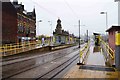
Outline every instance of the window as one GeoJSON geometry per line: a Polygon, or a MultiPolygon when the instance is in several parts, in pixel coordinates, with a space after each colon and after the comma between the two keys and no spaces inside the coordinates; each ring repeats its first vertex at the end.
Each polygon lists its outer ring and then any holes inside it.
{"type": "Polygon", "coordinates": [[[24,30],[23,26],[18,26],[18,31],[19,33],[23,33],[24,31],[24,30]]]}

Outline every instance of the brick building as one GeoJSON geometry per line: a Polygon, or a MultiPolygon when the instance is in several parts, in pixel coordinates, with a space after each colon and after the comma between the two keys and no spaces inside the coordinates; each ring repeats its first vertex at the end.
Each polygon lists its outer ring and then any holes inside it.
{"type": "MultiPolygon", "coordinates": [[[[2,43],[2,6],[0,6],[0,46],[2,43]]],[[[2,2],[0,0],[0,5],[2,5],[2,2]]]]}
{"type": "Polygon", "coordinates": [[[2,11],[1,10],[0,12],[2,12],[2,42],[3,44],[6,43],[15,43],[17,40],[17,36],[16,38],[17,34],[17,12],[15,8],[12,4],[11,2],[2,2],[2,11]]]}
{"type": "Polygon", "coordinates": [[[13,3],[9,2],[2,2],[2,42],[3,44],[10,43],[15,43],[25,41],[31,40],[35,40],[36,32],[36,15],[35,10],[34,8],[32,12],[26,12],[24,9],[24,5],[20,4],[19,5],[17,0],[14,0],[13,3]]]}
{"type": "Polygon", "coordinates": [[[114,50],[115,50],[115,35],[116,31],[120,31],[120,26],[113,26],[111,27],[107,30],[107,31],[109,35],[108,36],[108,42],[110,47],[114,50]]]}
{"type": "Polygon", "coordinates": [[[13,3],[13,4],[17,11],[17,22],[18,32],[17,30],[18,35],[17,33],[18,42],[29,40],[35,40],[36,32],[36,18],[35,7],[32,12],[26,12],[24,9],[24,5],[20,4],[19,5],[17,0],[14,0],[13,3]]]}

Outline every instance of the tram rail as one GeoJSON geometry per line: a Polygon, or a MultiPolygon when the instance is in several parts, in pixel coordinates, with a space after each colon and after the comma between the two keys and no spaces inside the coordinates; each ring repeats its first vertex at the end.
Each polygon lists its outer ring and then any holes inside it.
{"type": "MultiPolygon", "coordinates": [[[[10,74],[5,77],[3,75],[3,79],[6,78],[4,79],[9,78],[13,76],[21,73],[29,70],[40,66],[41,64],[38,65],[34,66],[24,69],[20,71],[15,72],[14,74],[10,74]]],[[[31,58],[25,59],[19,61],[13,62],[7,64],[3,64],[2,68],[3,67],[4,69],[4,66],[8,66],[12,65],[17,64],[19,65],[21,61],[22,64],[23,62],[31,60],[37,58],[41,57],[41,55],[37,56],[31,58]]],[[[61,56],[54,59],[52,60],[58,59],[73,52],[77,49],[72,48],[74,49],[70,52],[66,54],[61,56]]],[[[61,51],[63,51],[62,49],[61,51]]],[[[44,55],[46,55],[45,53],[44,55]]],[[[64,50],[65,50],[65,49],[64,48],[64,50]]],[[[55,50],[55,52],[56,52],[56,51],[55,50]]],[[[60,52],[59,51],[59,53],[60,53],[60,52]]],[[[50,54],[49,53],[49,55],[50,55],[50,54]]],[[[3,74],[4,74],[4,73],[3,72],[3,74]]]]}

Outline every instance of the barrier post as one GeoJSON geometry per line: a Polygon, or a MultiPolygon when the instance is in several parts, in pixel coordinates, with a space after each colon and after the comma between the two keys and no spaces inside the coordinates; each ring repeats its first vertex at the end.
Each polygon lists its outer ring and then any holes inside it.
{"type": "Polygon", "coordinates": [[[116,38],[115,45],[116,45],[115,48],[115,66],[118,71],[120,71],[120,31],[117,31],[115,35],[115,40],[116,38]]]}

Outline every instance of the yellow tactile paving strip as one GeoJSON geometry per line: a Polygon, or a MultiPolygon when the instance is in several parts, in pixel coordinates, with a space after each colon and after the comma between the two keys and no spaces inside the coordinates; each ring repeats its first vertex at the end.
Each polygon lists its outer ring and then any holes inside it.
{"type": "Polygon", "coordinates": [[[78,78],[107,78],[111,79],[115,78],[119,78],[119,80],[120,80],[120,72],[114,72],[102,71],[88,70],[83,69],[79,69],[80,66],[77,65],[72,68],[72,69],[67,72],[63,78],[65,79],[78,78]]]}

